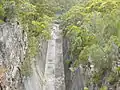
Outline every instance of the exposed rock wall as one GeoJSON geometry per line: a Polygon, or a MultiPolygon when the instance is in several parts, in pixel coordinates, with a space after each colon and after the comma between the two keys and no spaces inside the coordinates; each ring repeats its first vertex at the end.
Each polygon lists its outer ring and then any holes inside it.
{"type": "Polygon", "coordinates": [[[26,51],[27,47],[27,36],[26,34],[19,25],[16,24],[18,23],[11,23],[13,24],[8,23],[4,23],[6,24],[0,25],[0,86],[1,90],[22,90],[22,78],[20,72],[20,67],[24,59],[24,55],[26,51]]]}
{"type": "Polygon", "coordinates": [[[84,81],[83,77],[84,79],[82,69],[80,67],[73,72],[70,70],[70,68],[72,64],[73,63],[68,63],[70,64],[66,63],[71,61],[69,61],[70,59],[68,54],[69,48],[69,40],[66,38],[64,38],[63,41],[63,57],[64,61],[65,75],[65,80],[66,90],[84,90],[84,81]]]}
{"type": "Polygon", "coordinates": [[[48,46],[46,41],[41,40],[39,46],[39,50],[38,54],[34,59],[33,57],[33,62],[31,68],[32,66],[32,72],[31,77],[24,78],[21,74],[21,67],[22,63],[24,60],[28,44],[27,41],[27,34],[22,30],[21,26],[17,25],[17,23],[6,23],[2,25],[0,25],[0,90],[42,90],[43,86],[45,82],[44,76],[46,59],[47,47],[48,46]]]}
{"type": "MultiPolygon", "coordinates": [[[[0,90],[43,90],[46,82],[45,72],[46,58],[47,50],[48,46],[48,42],[43,40],[40,40],[39,48],[39,51],[36,57],[34,59],[33,57],[32,68],[32,73],[29,77],[25,78],[21,75],[21,66],[25,58],[25,56],[28,44],[27,39],[27,35],[22,29],[20,25],[17,25],[17,23],[6,23],[2,25],[0,25],[0,90]]],[[[57,37],[57,39],[55,39],[56,44],[55,45],[55,72],[54,70],[55,76],[55,90],[65,90],[64,75],[63,57],[62,44],[62,38],[60,34],[60,38],[58,37],[59,35],[57,37]]],[[[60,33],[59,28],[60,27],[56,26],[58,30],[57,33],[55,29],[56,35],[60,33]]]]}
{"type": "Polygon", "coordinates": [[[42,42],[38,45],[41,46],[37,49],[39,49],[38,56],[37,54],[36,58],[34,58],[32,65],[32,75],[31,73],[30,77],[25,78],[24,81],[24,88],[25,86],[24,90],[43,90],[43,87],[45,83],[45,79],[44,74],[45,71],[46,57],[48,44],[47,41],[39,41],[42,42]]]}

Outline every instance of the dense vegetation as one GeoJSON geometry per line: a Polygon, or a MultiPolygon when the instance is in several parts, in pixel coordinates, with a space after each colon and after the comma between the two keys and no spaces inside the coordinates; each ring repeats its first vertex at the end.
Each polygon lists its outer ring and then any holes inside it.
{"type": "Polygon", "coordinates": [[[92,74],[90,71],[88,77],[86,84],[86,86],[90,86],[92,84],[96,85],[103,90],[108,90],[103,88],[105,88],[105,86],[113,86],[115,90],[115,88],[116,86],[120,80],[120,67],[118,64],[120,57],[120,31],[120,1],[118,0],[88,0],[88,2],[74,6],[66,13],[61,17],[62,21],[61,27],[63,30],[64,37],[67,38],[70,43],[69,53],[70,59],[69,61],[71,62],[72,60],[72,65],[73,69],[79,67],[80,64],[84,69],[84,73],[85,72],[92,70],[92,74]]]}
{"type": "Polygon", "coordinates": [[[0,3],[0,23],[2,24],[6,22],[10,22],[13,23],[17,22],[19,24],[23,27],[23,32],[27,32],[28,42],[28,48],[25,60],[22,66],[23,75],[29,75],[30,73],[30,68],[32,59],[37,53],[37,52],[39,45],[40,39],[39,41],[40,37],[42,41],[50,38],[50,32],[49,27],[52,22],[53,19],[55,19],[55,14],[57,13],[66,12],[65,14],[61,16],[62,24],[61,22],[61,27],[63,30],[63,34],[64,38],[68,38],[68,40],[70,43],[69,53],[70,59],[69,61],[73,63],[72,64],[73,70],[81,65],[84,69],[85,75],[86,76],[86,71],[90,69],[92,72],[86,77],[89,77],[86,81],[86,86],[88,86],[92,84],[97,85],[101,90],[107,87],[104,86],[116,86],[120,80],[120,67],[118,64],[120,57],[120,1],[118,0],[1,0],[0,3]]]}
{"type": "Polygon", "coordinates": [[[50,38],[50,32],[49,28],[53,19],[55,18],[55,14],[60,12],[60,13],[67,10],[69,8],[74,4],[76,4],[72,2],[74,1],[72,0],[71,1],[65,0],[31,0],[0,0],[0,23],[2,24],[6,22],[9,23],[16,23],[22,26],[23,28],[23,33],[26,32],[27,32],[28,44],[28,48],[26,56],[22,66],[22,71],[23,75],[30,75],[31,71],[31,64],[33,57],[35,57],[38,51],[39,44],[41,40],[45,40],[50,38]],[[65,3],[68,2],[67,4],[65,3]]]}
{"type": "MultiPolygon", "coordinates": [[[[27,32],[28,43],[28,47],[26,56],[22,66],[22,74],[24,75],[28,75],[26,76],[30,75],[31,71],[31,65],[33,57],[37,54],[37,51],[39,46],[40,38],[43,40],[45,40],[49,38],[50,38],[48,27],[50,22],[51,22],[53,12],[49,10],[49,12],[42,12],[41,14],[41,10],[47,10],[46,8],[47,5],[43,7],[39,7],[43,5],[43,1],[39,1],[39,5],[38,3],[37,5],[38,1],[33,0],[29,1],[25,0],[9,0],[11,1],[4,0],[3,2],[2,0],[1,7],[1,16],[2,18],[0,19],[6,22],[6,19],[8,23],[13,23],[17,22],[19,24],[23,27],[23,32],[27,32]]],[[[52,8],[51,10],[53,10],[52,8]]]]}

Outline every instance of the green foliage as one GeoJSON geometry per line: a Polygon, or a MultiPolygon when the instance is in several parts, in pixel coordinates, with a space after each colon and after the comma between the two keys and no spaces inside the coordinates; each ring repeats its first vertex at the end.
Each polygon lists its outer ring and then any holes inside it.
{"type": "Polygon", "coordinates": [[[0,5],[0,16],[4,16],[4,10],[2,5],[0,5]]]}
{"type": "Polygon", "coordinates": [[[3,22],[3,20],[5,12],[3,6],[4,0],[3,0],[1,1],[0,2],[0,24],[4,23],[3,22]]]}
{"type": "Polygon", "coordinates": [[[88,90],[88,88],[86,87],[84,87],[84,90],[88,90]]]}
{"type": "Polygon", "coordinates": [[[52,19],[53,18],[46,15],[45,16],[45,12],[41,17],[41,12],[39,12],[38,5],[39,4],[33,4],[29,2],[23,1],[25,2],[21,2],[23,3],[19,5],[18,3],[17,7],[19,7],[18,18],[21,23],[23,27],[26,31],[28,36],[28,48],[26,57],[24,63],[23,61],[22,70],[22,74],[26,76],[30,75],[32,71],[31,70],[32,59],[36,56],[39,49],[38,50],[39,46],[38,48],[40,42],[39,42],[40,40],[38,39],[43,39],[45,40],[50,38],[49,29],[49,23],[50,23],[52,19]],[[21,7],[23,8],[20,8],[21,7]]]}
{"type": "Polygon", "coordinates": [[[90,0],[86,3],[74,6],[66,13],[61,17],[62,22],[61,26],[64,32],[63,31],[64,37],[65,37],[69,38],[70,42],[70,47],[69,51],[70,59],[73,60],[75,67],[79,66],[79,64],[82,64],[84,66],[88,66],[89,59],[91,59],[91,61],[90,61],[94,66],[95,69],[92,75],[91,81],[97,84],[101,87],[102,82],[103,78],[108,77],[113,73],[112,79],[108,78],[111,79],[107,82],[112,83],[112,85],[116,84],[116,77],[117,77],[118,79],[120,74],[118,73],[119,69],[120,68],[116,69],[117,73],[112,69],[117,66],[114,66],[113,63],[119,61],[118,56],[119,54],[118,49],[120,46],[120,24],[119,22],[120,18],[119,13],[120,15],[120,1],[118,0],[90,0]],[[116,74],[117,76],[113,76],[116,74]]]}
{"type": "Polygon", "coordinates": [[[50,29],[49,31],[50,24],[56,12],[59,12],[63,10],[61,6],[65,7],[67,8],[66,9],[72,5],[71,1],[64,0],[1,0],[0,3],[0,24],[4,22],[3,21],[4,17],[6,17],[8,21],[12,23],[16,22],[16,21],[20,23],[20,24],[23,28],[26,33],[27,31],[28,45],[27,54],[22,66],[22,74],[26,76],[31,74],[30,73],[31,68],[32,60],[36,55],[38,51],[38,49],[39,39],[43,39],[45,40],[50,38],[50,29]],[[68,5],[66,6],[66,1],[68,2],[68,5]]]}
{"type": "Polygon", "coordinates": [[[38,51],[40,38],[46,40],[50,38],[50,32],[49,27],[55,12],[54,12],[53,8],[49,5],[49,3],[44,0],[26,0],[4,0],[0,1],[0,2],[0,23],[2,23],[3,18],[6,17],[7,17],[8,20],[9,18],[9,22],[16,22],[16,21],[20,23],[20,24],[23,28],[25,32],[27,32],[28,43],[28,47],[27,52],[25,59],[21,68],[22,70],[22,74],[26,76],[30,75],[31,71],[31,68],[32,60],[36,55],[38,51]]]}
{"type": "Polygon", "coordinates": [[[39,46],[38,48],[39,41],[38,43],[39,39],[40,38],[33,37],[35,36],[31,37],[29,35],[28,42],[29,40],[28,47],[28,48],[25,59],[21,68],[22,68],[22,74],[26,76],[30,76],[32,72],[32,68],[31,67],[33,59],[37,54],[37,53],[39,49],[38,50],[39,46]]]}
{"type": "Polygon", "coordinates": [[[108,90],[107,86],[103,86],[99,89],[102,90],[108,90]]]}
{"type": "Polygon", "coordinates": [[[17,18],[16,17],[17,11],[16,13],[17,9],[16,11],[15,1],[6,1],[4,4],[5,16],[9,19],[17,18]]]}

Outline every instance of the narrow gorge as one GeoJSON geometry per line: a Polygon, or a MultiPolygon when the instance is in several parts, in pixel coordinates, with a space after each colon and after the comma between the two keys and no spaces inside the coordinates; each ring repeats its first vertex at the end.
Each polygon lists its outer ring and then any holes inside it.
{"type": "Polygon", "coordinates": [[[120,90],[120,0],[0,0],[0,90],[120,90]]]}
{"type": "Polygon", "coordinates": [[[81,87],[81,90],[83,90],[83,86],[77,82],[81,82],[80,72],[75,72],[79,74],[76,76],[71,76],[77,78],[72,80],[70,74],[73,74],[71,73],[67,73],[68,71],[70,72],[69,68],[66,68],[66,82],[68,82],[67,87],[69,87],[70,88],[66,89],[64,69],[64,65],[65,63],[63,57],[63,43],[62,30],[60,30],[59,25],[54,23],[52,26],[51,31],[51,40],[46,41],[42,40],[40,40],[41,44],[40,42],[38,50],[39,51],[35,58],[34,57],[32,63],[31,68],[32,74],[28,77],[26,77],[22,76],[21,71],[21,66],[24,61],[25,56],[27,48],[28,48],[27,39],[27,35],[17,23],[7,23],[0,26],[0,31],[1,39],[0,37],[1,47],[1,52],[0,56],[1,62],[1,87],[2,89],[0,90],[79,90],[81,87]],[[73,80],[76,83],[72,86],[73,80]],[[10,58],[9,60],[6,58],[10,58]]]}

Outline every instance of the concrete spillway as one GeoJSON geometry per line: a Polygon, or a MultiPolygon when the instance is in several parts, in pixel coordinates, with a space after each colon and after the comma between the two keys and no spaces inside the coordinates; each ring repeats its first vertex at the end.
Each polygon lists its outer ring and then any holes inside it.
{"type": "Polygon", "coordinates": [[[43,41],[43,44],[41,41],[41,48],[39,48],[39,52],[34,61],[32,64],[32,72],[33,72],[31,76],[24,80],[24,82],[25,90],[65,90],[64,72],[63,58],[62,47],[62,39],[61,32],[63,31],[59,30],[59,25],[57,24],[53,24],[51,32],[51,39],[46,42],[43,41]]]}
{"type": "Polygon", "coordinates": [[[45,72],[45,74],[46,82],[43,90],[65,90],[64,75],[64,68],[63,61],[62,46],[62,40],[61,31],[59,30],[59,26],[58,24],[54,24],[52,28],[51,36],[52,36],[51,40],[48,41],[48,47],[46,59],[45,72]]]}

